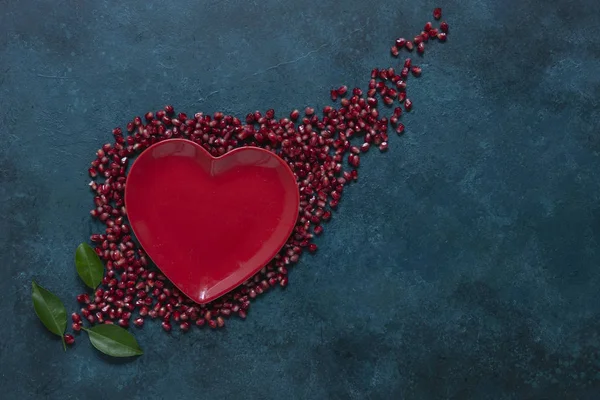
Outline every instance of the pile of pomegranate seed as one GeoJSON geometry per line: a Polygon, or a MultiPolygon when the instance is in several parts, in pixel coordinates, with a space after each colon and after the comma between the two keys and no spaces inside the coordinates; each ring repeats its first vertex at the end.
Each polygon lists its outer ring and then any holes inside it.
{"type": "MultiPolygon", "coordinates": [[[[127,328],[131,323],[142,328],[145,318],[160,319],[164,330],[169,333],[175,323],[184,333],[194,326],[224,327],[226,317],[236,315],[245,319],[251,300],[277,286],[284,287],[288,285],[288,269],[297,262],[305,250],[314,254],[318,246],[310,240],[323,232],[323,223],[329,221],[341,198],[346,185],[357,181],[361,155],[374,146],[383,152],[388,149],[389,125],[401,136],[406,129],[400,121],[403,113],[412,110],[412,102],[407,96],[407,83],[410,76],[419,77],[423,71],[408,58],[398,66],[372,69],[366,93],[359,88],[349,90],[345,85],[331,91],[331,100],[341,102],[339,107],[325,106],[320,118],[313,108],[307,107],[303,113],[294,109],[288,117],[276,118],[274,109],[247,114],[244,120],[218,112],[212,115],[176,113],[172,106],[137,117],[127,124],[125,133],[120,127],[113,130],[114,143],[107,143],[98,150],[89,170],[92,180],[89,185],[95,197],[91,216],[106,225],[105,232],[92,235],[90,239],[95,245],[95,251],[106,264],[106,274],[100,287],[91,295],[83,293],[76,298],[82,307],[79,313],[72,313],[72,330],[79,333],[85,319],[89,324],[116,324],[127,328]],[[127,164],[137,155],[153,144],[169,138],[185,138],[200,144],[214,156],[220,156],[240,146],[257,146],[278,154],[292,169],[296,177],[300,194],[300,212],[294,231],[278,255],[253,277],[231,292],[207,305],[198,305],[186,297],[154,267],[149,264],[148,257],[132,237],[124,202],[127,164]],[[381,115],[377,107],[380,102],[394,109],[389,119],[381,115]]],[[[416,47],[421,55],[428,43],[447,40],[448,24],[442,21],[438,30],[429,21],[412,41],[398,37],[392,47],[392,55],[397,58],[403,50],[410,52],[416,47]]],[[[441,19],[441,9],[436,8],[433,13],[436,20],[441,19]]],[[[70,345],[75,340],[68,334],[65,339],[70,345]]]]}

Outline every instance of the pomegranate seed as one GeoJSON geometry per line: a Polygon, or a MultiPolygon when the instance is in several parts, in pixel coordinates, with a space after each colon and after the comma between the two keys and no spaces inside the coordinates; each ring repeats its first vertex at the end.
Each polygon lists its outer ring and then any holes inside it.
{"type": "Polygon", "coordinates": [[[75,343],[75,339],[73,335],[69,334],[64,334],[64,340],[67,345],[71,345],[75,343]]]}
{"type": "Polygon", "coordinates": [[[398,47],[394,46],[391,47],[391,52],[392,56],[396,57],[400,54],[399,53],[398,47]]]}
{"type": "Polygon", "coordinates": [[[417,77],[421,76],[422,69],[419,67],[416,66],[412,67],[411,71],[414,76],[417,77]]]}
{"type": "Polygon", "coordinates": [[[405,104],[405,109],[407,112],[411,111],[412,107],[412,102],[411,100],[407,98],[405,101],[404,106],[405,104]]]}
{"type": "Polygon", "coordinates": [[[316,244],[312,243],[311,243],[308,248],[308,249],[311,253],[315,253],[316,252],[318,248],[316,244]]]}
{"type": "Polygon", "coordinates": [[[168,322],[164,321],[163,323],[162,321],[162,327],[166,332],[170,332],[172,328],[171,324],[168,322]]]}
{"type": "Polygon", "coordinates": [[[190,323],[188,322],[183,322],[180,324],[180,328],[183,332],[187,332],[188,331],[190,327],[190,323]]]}
{"type": "Polygon", "coordinates": [[[295,121],[299,118],[300,114],[298,110],[295,110],[290,113],[290,118],[294,121],[295,121]]]}
{"type": "Polygon", "coordinates": [[[422,42],[420,43],[419,43],[417,47],[417,51],[419,54],[423,54],[425,49],[425,46],[423,42],[422,42]]]}
{"type": "Polygon", "coordinates": [[[432,24],[431,22],[427,22],[424,27],[423,31],[425,32],[429,32],[432,28],[432,24]]]}
{"type": "Polygon", "coordinates": [[[433,11],[433,16],[435,20],[437,20],[441,19],[442,15],[442,9],[440,8],[435,8],[433,11]]]}
{"type": "Polygon", "coordinates": [[[405,47],[408,51],[412,51],[414,47],[413,43],[410,41],[406,41],[405,46],[405,47]]]}
{"type": "Polygon", "coordinates": [[[400,49],[404,47],[406,43],[406,39],[402,38],[397,38],[395,42],[396,47],[400,49]]]}
{"type": "Polygon", "coordinates": [[[169,105],[166,105],[164,108],[165,112],[168,114],[172,114],[174,113],[174,109],[173,106],[169,105]]]}
{"type": "Polygon", "coordinates": [[[346,94],[348,89],[346,85],[342,86],[337,89],[337,93],[340,97],[345,95],[346,94]]]}
{"type": "Polygon", "coordinates": [[[379,150],[382,152],[384,152],[388,150],[388,143],[386,142],[382,142],[379,146],[379,150]]]}
{"type": "Polygon", "coordinates": [[[445,42],[447,38],[447,34],[443,32],[437,34],[437,39],[441,42],[445,42]]]}
{"type": "Polygon", "coordinates": [[[398,123],[397,127],[396,128],[396,132],[400,135],[404,133],[405,127],[402,123],[398,123]]]}
{"type": "Polygon", "coordinates": [[[88,304],[90,301],[89,295],[87,294],[82,294],[77,296],[77,302],[79,303],[83,303],[88,304]]]}
{"type": "Polygon", "coordinates": [[[441,22],[440,26],[440,30],[444,33],[448,33],[449,27],[449,25],[444,21],[445,22],[441,22]]]}
{"type": "Polygon", "coordinates": [[[144,324],[144,319],[140,317],[140,318],[135,319],[133,322],[134,325],[138,327],[142,327],[144,324]]]}
{"type": "Polygon", "coordinates": [[[81,322],[81,318],[79,314],[75,313],[72,313],[71,317],[73,322],[79,324],[81,322]]]}
{"type": "Polygon", "coordinates": [[[338,98],[338,93],[336,89],[332,89],[330,92],[330,96],[332,101],[336,101],[338,98]]]}

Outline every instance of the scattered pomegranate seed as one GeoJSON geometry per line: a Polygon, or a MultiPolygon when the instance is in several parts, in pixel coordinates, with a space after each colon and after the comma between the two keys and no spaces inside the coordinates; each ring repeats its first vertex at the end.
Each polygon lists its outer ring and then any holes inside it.
{"type": "Polygon", "coordinates": [[[443,32],[437,34],[437,39],[441,42],[445,42],[447,38],[447,34],[443,32]]]}
{"type": "Polygon", "coordinates": [[[447,22],[443,21],[440,25],[440,30],[444,33],[448,33],[449,28],[449,24],[448,26],[447,22]]]}
{"type": "Polygon", "coordinates": [[[442,15],[442,9],[440,8],[435,8],[433,11],[433,16],[435,20],[437,20],[441,19],[442,15]]]}
{"type": "Polygon", "coordinates": [[[75,342],[75,337],[73,335],[69,334],[64,334],[64,340],[67,345],[73,345],[75,342]]]}
{"type": "Polygon", "coordinates": [[[410,41],[406,41],[405,46],[405,47],[408,51],[412,51],[414,47],[413,43],[410,41]]]}
{"type": "Polygon", "coordinates": [[[79,324],[81,322],[81,318],[79,314],[75,313],[72,313],[71,317],[73,322],[79,324]]]}
{"type": "Polygon", "coordinates": [[[344,96],[347,92],[348,89],[347,86],[342,86],[338,88],[337,91],[338,96],[344,96]]]}
{"type": "Polygon", "coordinates": [[[412,102],[411,100],[407,98],[404,103],[405,107],[405,109],[407,112],[411,111],[412,107],[412,102]]]}
{"type": "Polygon", "coordinates": [[[421,76],[422,70],[421,68],[417,66],[413,66],[411,69],[412,74],[416,77],[417,77],[421,76]]]}
{"type": "Polygon", "coordinates": [[[398,47],[394,46],[391,47],[391,52],[392,56],[397,57],[399,55],[399,51],[398,47]]]}
{"type": "Polygon", "coordinates": [[[422,42],[420,43],[419,43],[417,47],[417,51],[419,54],[423,54],[425,50],[425,46],[423,42],[422,42]]]}

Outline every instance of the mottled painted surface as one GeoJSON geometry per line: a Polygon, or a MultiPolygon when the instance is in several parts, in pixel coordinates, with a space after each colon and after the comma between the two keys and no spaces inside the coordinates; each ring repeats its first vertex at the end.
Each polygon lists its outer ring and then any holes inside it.
{"type": "Polygon", "coordinates": [[[24,1],[0,0],[0,307],[0,385],[3,399],[179,399],[597,399],[600,395],[600,200],[600,27],[597,22],[600,3],[593,0],[516,1],[471,0],[430,2],[309,0],[303,1],[24,1]],[[365,85],[371,67],[389,65],[389,43],[398,35],[413,35],[430,18],[432,6],[441,4],[452,27],[448,44],[431,46],[422,64],[424,77],[410,85],[415,111],[406,118],[407,134],[402,138],[392,137],[388,154],[371,153],[362,160],[360,184],[348,188],[339,211],[318,240],[320,253],[304,257],[291,274],[291,286],[256,301],[246,321],[232,320],[223,331],[165,335],[157,324],[149,324],[137,335],[147,354],[130,362],[110,362],[81,340],[67,354],[35,318],[30,302],[30,280],[35,279],[61,296],[73,311],[73,296],[82,289],[73,266],[73,249],[95,229],[88,216],[91,201],[85,170],[96,148],[110,137],[110,129],[136,115],[169,103],[186,112],[219,110],[237,115],[272,107],[286,113],[297,107],[326,105],[331,85],[365,85]]]}

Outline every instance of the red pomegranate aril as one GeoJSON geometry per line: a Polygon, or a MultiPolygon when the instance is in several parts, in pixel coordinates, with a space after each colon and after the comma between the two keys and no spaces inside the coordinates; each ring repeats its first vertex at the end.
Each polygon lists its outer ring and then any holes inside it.
{"type": "Polygon", "coordinates": [[[290,113],[290,119],[294,121],[295,121],[299,118],[300,114],[301,113],[297,110],[295,110],[290,113]]]}
{"type": "Polygon", "coordinates": [[[190,327],[190,323],[188,322],[182,322],[179,326],[182,331],[185,332],[189,331],[190,327]]]}
{"type": "Polygon", "coordinates": [[[413,76],[417,77],[421,76],[422,70],[421,68],[417,66],[413,66],[411,69],[413,76]]]}
{"type": "Polygon", "coordinates": [[[81,318],[79,314],[75,313],[72,313],[71,317],[73,322],[75,323],[79,323],[81,322],[81,318]]]}
{"type": "Polygon", "coordinates": [[[397,38],[395,42],[396,47],[400,49],[404,47],[407,41],[403,38],[397,38]]]}
{"type": "Polygon", "coordinates": [[[138,327],[142,327],[144,324],[144,319],[140,317],[141,318],[136,318],[133,322],[134,325],[138,327]]]}
{"type": "Polygon", "coordinates": [[[442,22],[441,22],[440,26],[440,30],[444,33],[448,33],[449,27],[449,26],[446,21],[442,22]]]}
{"type": "Polygon", "coordinates": [[[425,46],[423,42],[422,42],[420,43],[419,43],[417,47],[417,51],[419,54],[423,54],[425,50],[425,46]]]}
{"type": "Polygon", "coordinates": [[[90,301],[89,295],[87,294],[82,294],[77,296],[77,302],[79,303],[83,303],[88,304],[90,301]]]}
{"type": "Polygon", "coordinates": [[[427,32],[431,30],[432,28],[432,24],[431,22],[427,22],[424,27],[423,31],[427,32]]]}
{"type": "Polygon", "coordinates": [[[435,8],[433,11],[433,16],[435,20],[437,20],[441,19],[442,15],[442,9],[440,8],[435,8]]]}
{"type": "Polygon", "coordinates": [[[402,123],[398,123],[398,124],[395,130],[396,130],[396,132],[400,135],[404,133],[405,127],[402,123]]]}
{"type": "Polygon", "coordinates": [[[382,142],[379,146],[379,150],[382,152],[384,152],[388,150],[388,143],[384,141],[385,142],[382,142]]]}
{"type": "Polygon", "coordinates": [[[417,46],[422,43],[423,39],[420,35],[416,36],[415,36],[413,40],[413,43],[417,45],[417,46]]]}
{"type": "Polygon", "coordinates": [[[174,113],[174,109],[172,105],[166,105],[164,108],[165,112],[168,114],[172,114],[174,113]]]}
{"type": "Polygon", "coordinates": [[[167,331],[165,332],[170,332],[172,328],[171,324],[169,322],[163,321],[161,325],[162,325],[163,330],[167,331]]]}
{"type": "Polygon", "coordinates": [[[340,97],[345,95],[346,94],[348,89],[346,85],[342,86],[337,89],[337,93],[340,97]]]}
{"type": "Polygon", "coordinates": [[[437,34],[437,39],[441,42],[445,42],[447,39],[447,34],[443,32],[437,34]]]}
{"type": "Polygon", "coordinates": [[[392,56],[396,57],[400,54],[399,53],[398,47],[394,46],[391,46],[391,50],[390,51],[392,56]]]}
{"type": "Polygon", "coordinates": [[[412,102],[411,100],[407,98],[404,103],[405,109],[407,112],[411,111],[412,107],[412,102]]]}
{"type": "Polygon", "coordinates": [[[305,110],[305,115],[310,116],[312,116],[314,113],[314,108],[308,107],[306,107],[305,110]]]}
{"type": "Polygon", "coordinates": [[[67,345],[71,345],[75,343],[75,339],[73,335],[69,334],[64,334],[63,339],[64,337],[64,341],[67,345]]]}

